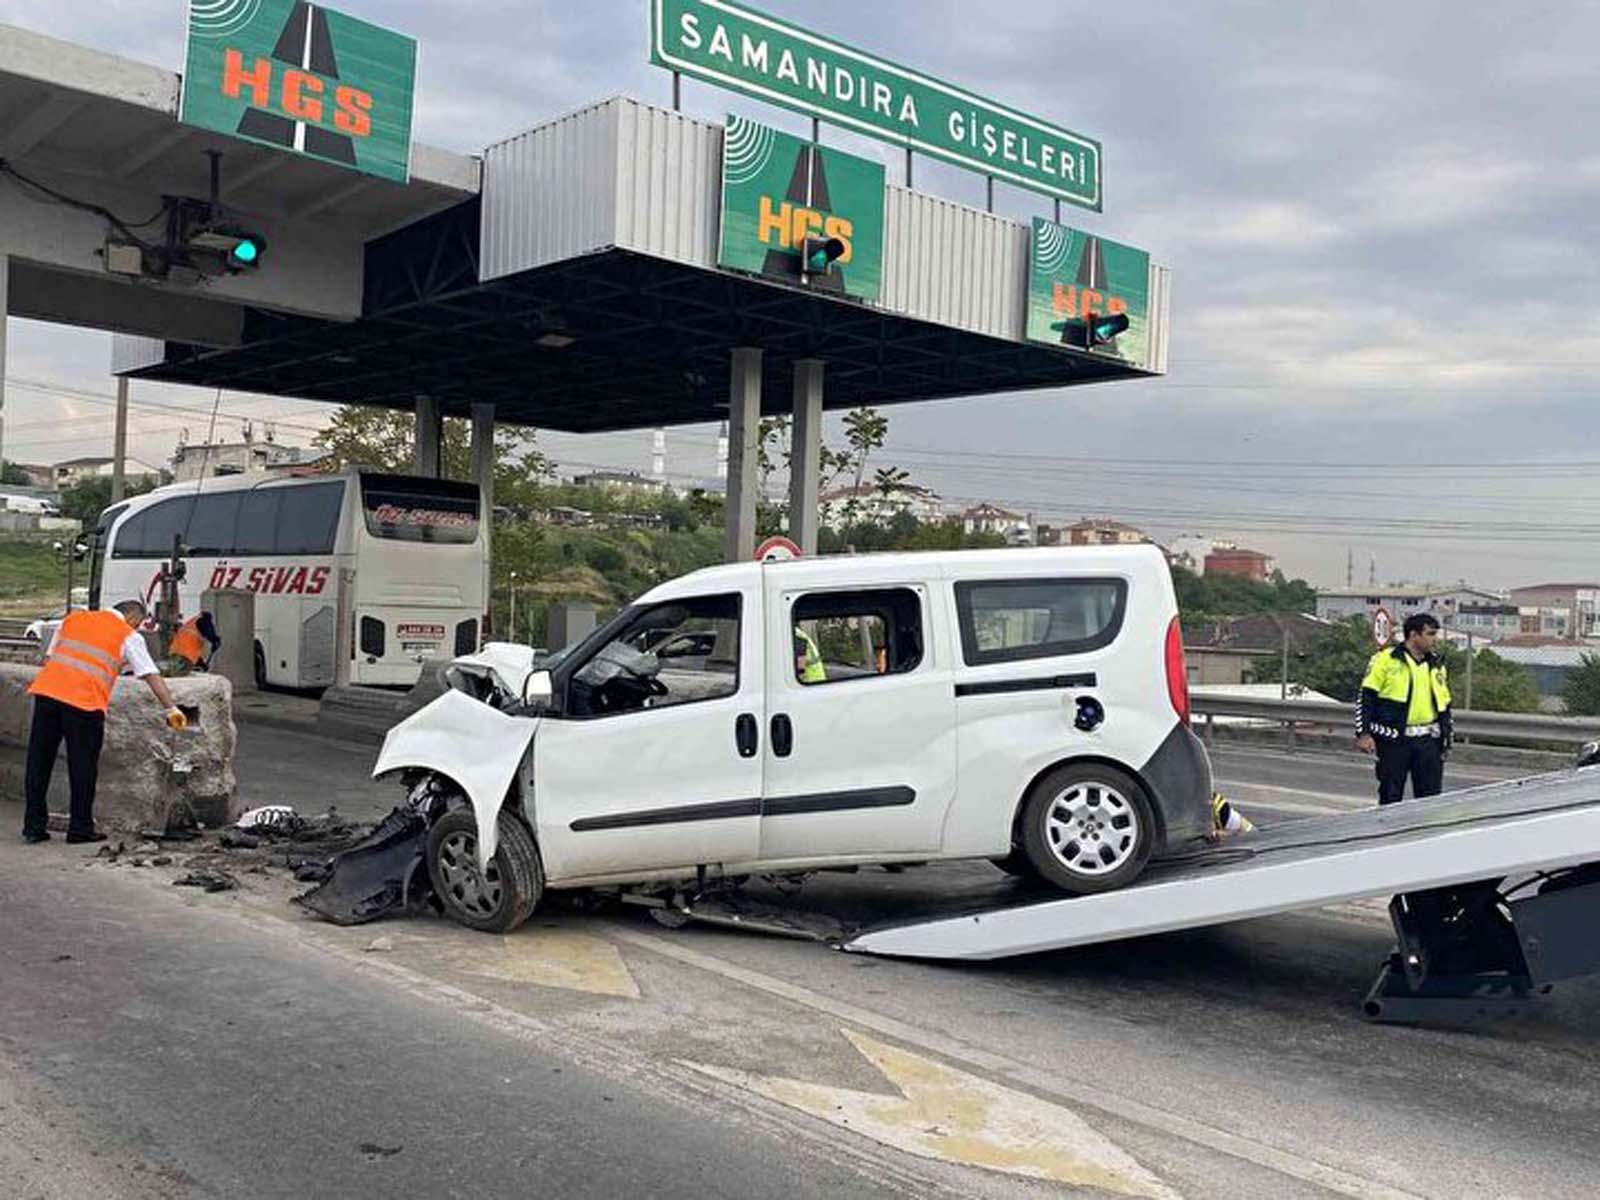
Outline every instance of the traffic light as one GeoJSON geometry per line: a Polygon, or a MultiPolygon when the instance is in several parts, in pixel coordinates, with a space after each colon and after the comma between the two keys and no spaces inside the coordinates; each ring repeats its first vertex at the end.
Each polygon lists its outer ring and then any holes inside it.
{"type": "Polygon", "coordinates": [[[206,224],[195,230],[187,239],[187,250],[217,255],[228,274],[257,269],[266,247],[265,240],[259,235],[237,226],[222,224],[206,224]]]}
{"type": "Polygon", "coordinates": [[[1089,350],[1111,343],[1116,336],[1129,328],[1130,320],[1126,312],[1104,315],[1091,313],[1082,318],[1067,318],[1050,324],[1051,330],[1060,334],[1061,344],[1083,350],[1089,350]]]}
{"type": "Polygon", "coordinates": [[[845,245],[842,240],[836,237],[808,236],[803,239],[801,258],[801,272],[803,277],[814,275],[822,276],[831,274],[833,263],[845,254],[845,245]]]}

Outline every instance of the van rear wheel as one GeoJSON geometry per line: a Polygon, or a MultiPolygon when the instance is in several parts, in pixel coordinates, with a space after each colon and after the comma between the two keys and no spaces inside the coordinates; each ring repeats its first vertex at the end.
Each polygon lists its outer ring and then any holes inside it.
{"type": "Polygon", "coordinates": [[[428,835],[426,860],[430,881],[447,915],[459,923],[481,932],[506,933],[521,925],[533,911],[543,892],[542,866],[530,831],[515,815],[503,812],[498,817],[497,849],[486,870],[478,865],[476,816],[470,808],[457,808],[439,818],[428,835]]]}
{"type": "Polygon", "coordinates": [[[1124,886],[1139,876],[1150,858],[1156,836],[1155,812],[1143,787],[1128,773],[1099,763],[1067,764],[1048,773],[1032,788],[1024,807],[1021,830],[1024,853],[1038,874],[1061,890],[1076,894],[1103,892],[1124,886]]]}

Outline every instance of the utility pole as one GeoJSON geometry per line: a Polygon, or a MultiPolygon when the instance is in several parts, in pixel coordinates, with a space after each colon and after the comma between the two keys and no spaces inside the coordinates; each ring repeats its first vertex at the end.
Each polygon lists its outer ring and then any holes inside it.
{"type": "Polygon", "coordinates": [[[516,583],[518,576],[518,572],[512,571],[509,574],[509,584],[510,590],[508,624],[508,635],[511,641],[515,642],[516,638],[515,617],[516,593],[516,583]]]}
{"type": "Polygon", "coordinates": [[[125,377],[118,377],[117,384],[113,454],[113,471],[110,498],[111,505],[118,503],[125,497],[127,423],[129,400],[129,380],[125,377]]]}
{"type": "Polygon", "coordinates": [[[1464,704],[1464,708],[1470,710],[1472,706],[1473,684],[1474,637],[1473,632],[1467,632],[1466,637],[1466,670],[1464,704]]]}

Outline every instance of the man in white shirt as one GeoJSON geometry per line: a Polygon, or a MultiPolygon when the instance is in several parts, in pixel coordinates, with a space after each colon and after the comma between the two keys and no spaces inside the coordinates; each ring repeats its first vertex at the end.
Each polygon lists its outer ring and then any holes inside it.
{"type": "Polygon", "coordinates": [[[66,839],[70,844],[105,840],[94,826],[92,811],[106,714],[117,677],[124,669],[144,681],[164,708],[168,725],[178,730],[187,724],[161,677],[138,628],[147,614],[141,601],[128,600],[109,610],[70,612],[52,638],[44,664],[27,691],[35,697],[26,762],[24,840],[32,844],[49,840],[47,794],[57,752],[65,740],[71,789],[70,821],[66,839]]]}

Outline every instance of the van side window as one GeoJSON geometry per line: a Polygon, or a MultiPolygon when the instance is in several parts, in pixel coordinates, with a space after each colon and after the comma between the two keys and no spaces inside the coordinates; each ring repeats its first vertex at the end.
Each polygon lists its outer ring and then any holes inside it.
{"type": "Polygon", "coordinates": [[[791,640],[795,680],[809,686],[913,671],[922,661],[924,644],[921,603],[917,593],[907,587],[807,594],[794,601],[791,612],[791,640]]]}
{"type": "Polygon", "coordinates": [[[1071,579],[1029,579],[958,582],[955,587],[964,663],[973,666],[1082,653],[1108,645],[1120,630],[1126,605],[1127,583],[1122,579],[1080,577],[1071,579]]]}

